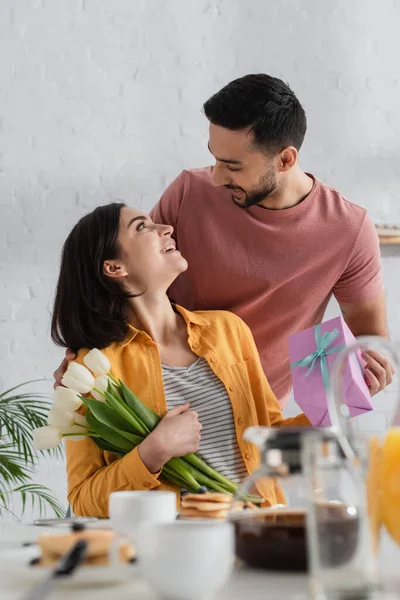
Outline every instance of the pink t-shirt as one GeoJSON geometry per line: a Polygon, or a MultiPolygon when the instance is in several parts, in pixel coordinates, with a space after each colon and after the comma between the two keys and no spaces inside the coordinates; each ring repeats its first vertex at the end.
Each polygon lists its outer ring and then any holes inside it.
{"type": "Polygon", "coordinates": [[[246,209],[238,207],[232,200],[231,192],[224,187],[213,187],[210,179],[211,167],[183,171],[167,189],[151,213],[154,222],[170,224],[174,227],[177,245],[189,264],[188,270],[180,276],[170,289],[170,297],[179,304],[191,310],[202,309],[222,309],[232,311],[241,317],[251,329],[258,348],[265,373],[278,399],[284,402],[291,388],[287,338],[291,334],[315,325],[321,321],[332,292],[339,302],[347,303],[367,301],[377,296],[383,289],[381,273],[379,241],[373,224],[364,209],[344,199],[339,192],[316,180],[310,193],[299,205],[283,210],[269,210],[256,206],[246,209]]]}

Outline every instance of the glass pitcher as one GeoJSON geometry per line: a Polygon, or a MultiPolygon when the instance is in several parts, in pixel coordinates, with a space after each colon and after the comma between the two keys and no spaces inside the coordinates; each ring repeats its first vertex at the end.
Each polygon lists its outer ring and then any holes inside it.
{"type": "MultiPolygon", "coordinates": [[[[365,573],[368,590],[364,590],[363,598],[376,597],[378,587],[400,595],[400,412],[399,391],[390,387],[373,399],[374,413],[351,418],[344,400],[344,380],[343,373],[347,358],[357,350],[369,353],[376,358],[378,353],[389,359],[396,372],[400,373],[400,355],[394,344],[382,338],[371,336],[358,338],[354,344],[342,350],[338,356],[333,369],[328,404],[329,414],[333,428],[338,432],[341,447],[353,476],[359,487],[361,500],[361,508],[360,519],[363,526],[358,541],[360,553],[365,552],[365,573]],[[379,407],[386,409],[386,414],[379,412],[379,407]]],[[[322,536],[318,535],[319,518],[316,510],[313,510],[314,526],[309,529],[315,534],[309,539],[312,558],[313,579],[321,592],[321,598],[329,597],[328,588],[323,584],[325,578],[339,575],[323,565],[324,542],[322,536]]],[[[316,464],[317,459],[314,454],[312,472],[320,477],[319,485],[324,489],[323,469],[316,464]]],[[[314,502],[316,498],[317,484],[314,489],[314,502]]],[[[347,583],[351,580],[349,573],[347,583]]]]}
{"type": "MultiPolygon", "coordinates": [[[[307,515],[312,495],[311,488],[316,488],[313,457],[321,454],[329,463],[333,456],[339,457],[341,466],[346,463],[334,430],[329,428],[274,428],[252,427],[245,431],[244,438],[257,444],[261,452],[261,466],[245,480],[236,493],[230,517],[235,527],[237,557],[250,566],[270,570],[306,572],[308,568],[307,530],[308,524],[307,515]],[[245,510],[235,511],[237,504],[248,506],[245,510]],[[268,506],[264,499],[268,499],[273,504],[268,506]]],[[[326,502],[324,497],[318,505],[319,513],[325,515],[325,533],[330,536],[331,543],[330,548],[335,557],[334,561],[337,566],[348,559],[348,555],[357,544],[359,509],[356,490],[350,486],[350,494],[343,494],[333,477],[327,488],[330,492],[326,502]]]]}
{"type": "Polygon", "coordinates": [[[381,598],[380,593],[381,588],[377,570],[376,559],[372,547],[363,482],[363,474],[360,464],[346,457],[340,443],[340,435],[331,440],[320,443],[307,444],[304,455],[304,470],[310,489],[307,527],[310,574],[311,596],[314,600],[369,600],[381,598]]]}

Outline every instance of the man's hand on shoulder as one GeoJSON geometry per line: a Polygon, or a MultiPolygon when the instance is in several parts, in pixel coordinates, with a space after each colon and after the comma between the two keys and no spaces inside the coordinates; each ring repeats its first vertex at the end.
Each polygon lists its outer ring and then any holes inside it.
{"type": "Polygon", "coordinates": [[[58,386],[62,386],[62,379],[68,367],[69,362],[70,362],[76,358],[76,353],[69,349],[66,349],[65,357],[53,374],[54,380],[54,388],[55,390],[58,386]]]}

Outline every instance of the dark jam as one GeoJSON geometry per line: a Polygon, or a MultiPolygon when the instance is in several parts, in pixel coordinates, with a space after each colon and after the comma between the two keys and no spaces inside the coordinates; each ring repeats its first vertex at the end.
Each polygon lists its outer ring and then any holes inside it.
{"type": "MultiPolygon", "coordinates": [[[[290,511],[286,509],[275,513],[265,513],[255,510],[239,516],[234,521],[236,537],[236,556],[249,566],[262,569],[281,571],[304,572],[308,571],[307,541],[306,536],[305,513],[300,511],[290,511]]],[[[324,541],[322,561],[326,566],[341,566],[350,560],[356,551],[359,533],[359,520],[357,516],[349,514],[343,505],[330,505],[324,504],[319,507],[319,517],[318,521],[319,533],[324,541]]]]}

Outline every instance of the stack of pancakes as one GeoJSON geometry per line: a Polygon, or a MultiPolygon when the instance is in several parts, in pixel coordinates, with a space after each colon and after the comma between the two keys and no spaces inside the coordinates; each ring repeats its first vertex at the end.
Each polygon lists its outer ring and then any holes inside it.
{"type": "MultiPolygon", "coordinates": [[[[61,557],[73,547],[81,538],[87,542],[87,553],[82,565],[93,566],[106,566],[112,563],[113,557],[113,550],[112,546],[116,538],[116,534],[109,530],[84,530],[61,534],[43,534],[39,537],[38,544],[40,548],[41,554],[40,558],[34,563],[43,566],[53,566],[57,564],[61,557]]],[[[115,552],[115,558],[120,562],[125,564],[133,561],[135,557],[135,552],[133,548],[129,543],[124,542],[117,545],[115,552]]]]}
{"type": "MultiPolygon", "coordinates": [[[[217,492],[206,492],[208,493],[196,494],[187,494],[182,497],[179,515],[185,518],[196,518],[219,519],[223,519],[227,517],[228,513],[233,507],[233,499],[231,495],[217,492]]],[[[240,507],[235,504],[235,508],[243,508],[243,503],[240,507]]]]}

